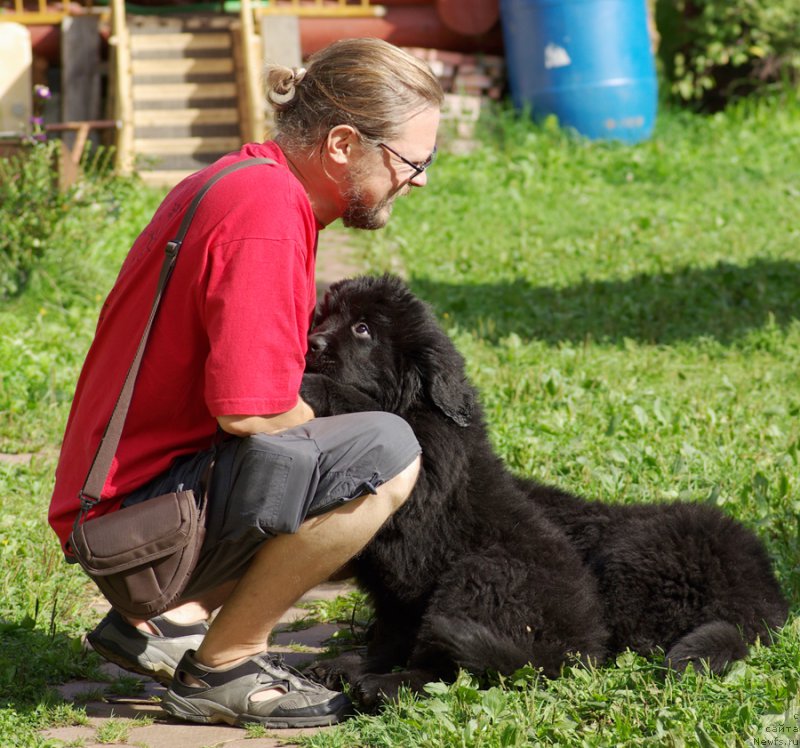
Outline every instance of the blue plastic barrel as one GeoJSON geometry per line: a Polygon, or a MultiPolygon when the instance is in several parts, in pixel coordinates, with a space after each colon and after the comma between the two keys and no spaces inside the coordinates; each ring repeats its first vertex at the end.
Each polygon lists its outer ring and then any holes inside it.
{"type": "Polygon", "coordinates": [[[508,77],[513,101],[519,109],[530,108],[535,119],[555,114],[562,126],[569,127],[592,139],[615,139],[631,143],[646,139],[652,134],[657,108],[657,81],[647,22],[646,0],[501,0],[500,5],[508,77]]]}

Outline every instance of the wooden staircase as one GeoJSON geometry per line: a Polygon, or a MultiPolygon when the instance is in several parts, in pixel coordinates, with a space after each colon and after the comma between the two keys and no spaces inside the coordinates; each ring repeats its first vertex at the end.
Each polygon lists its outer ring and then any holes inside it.
{"type": "Polygon", "coordinates": [[[194,15],[190,18],[145,16],[127,18],[130,34],[133,124],[133,149],[136,169],[146,183],[161,186],[172,186],[188,174],[201,168],[242,144],[239,102],[242,97],[238,90],[232,28],[230,18],[219,15],[206,17],[194,15]]]}

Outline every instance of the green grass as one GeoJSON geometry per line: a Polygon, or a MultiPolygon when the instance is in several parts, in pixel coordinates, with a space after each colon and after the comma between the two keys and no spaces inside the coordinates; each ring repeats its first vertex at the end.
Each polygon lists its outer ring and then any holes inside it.
{"type": "Polygon", "coordinates": [[[771,648],[761,648],[723,679],[694,674],[678,682],[655,664],[626,654],[614,665],[591,671],[574,669],[553,683],[526,676],[488,691],[466,678],[451,688],[436,687],[433,700],[406,699],[379,718],[366,717],[309,741],[313,746],[744,745],[749,740],[791,735],[799,713],[800,623],[796,617],[800,588],[800,318],[800,105],[791,98],[743,105],[711,119],[665,114],[652,141],[633,147],[580,141],[548,128],[534,129],[502,115],[488,124],[483,147],[467,156],[445,156],[431,171],[427,188],[397,205],[388,229],[364,240],[365,257],[372,271],[403,269],[415,291],[430,301],[467,360],[470,375],[481,391],[494,444],[513,470],[608,502],[708,501],[742,520],[765,540],[794,611],[792,621],[771,648]]]}
{"type": "Polygon", "coordinates": [[[52,686],[76,678],[102,679],[97,657],[82,650],[80,636],[97,621],[86,605],[97,596],[78,567],[65,564],[54,535],[47,525],[46,516],[57,455],[77,376],[93,333],[101,302],[110,287],[126,250],[159,202],[156,194],[133,183],[101,179],[86,185],[59,224],[55,240],[32,275],[24,295],[0,303],[0,453],[30,457],[14,463],[0,461],[0,639],[0,746],[42,746],[50,744],[37,734],[41,728],[85,723],[85,711],[64,704],[52,686]]]}
{"type": "MultiPolygon", "coordinates": [[[[485,122],[481,147],[467,157],[444,153],[430,173],[429,186],[397,204],[392,222],[382,233],[353,235],[369,270],[402,269],[415,291],[431,303],[467,360],[470,375],[479,388],[495,446],[513,470],[608,502],[709,501],[737,517],[763,537],[793,608],[793,616],[772,647],[760,647],[722,679],[693,673],[678,681],[652,661],[628,654],[597,670],[574,668],[550,683],[525,670],[508,679],[479,684],[465,674],[453,685],[433,684],[426,699],[409,695],[377,717],[362,717],[307,740],[313,746],[705,746],[760,745],[766,739],[799,740],[800,682],[800,321],[800,105],[792,97],[744,105],[708,119],[664,112],[652,141],[632,147],[575,140],[548,126],[538,128],[500,112],[485,122]]],[[[38,728],[82,721],[82,709],[62,706],[49,688],[70,678],[96,675],[97,659],[81,651],[79,637],[93,622],[85,607],[93,591],[77,569],[63,564],[45,518],[57,452],[76,378],[102,301],[126,250],[157,205],[160,195],[139,186],[115,182],[68,214],[24,295],[0,307],[0,452],[35,454],[29,462],[0,467],[0,705],[0,745],[39,746],[38,728]]],[[[317,617],[351,619],[353,603],[311,611],[317,617]]]]}

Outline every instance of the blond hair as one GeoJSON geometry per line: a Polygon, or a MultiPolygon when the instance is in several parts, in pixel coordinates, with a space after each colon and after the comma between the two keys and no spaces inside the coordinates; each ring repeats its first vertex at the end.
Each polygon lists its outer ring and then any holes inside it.
{"type": "Polygon", "coordinates": [[[275,138],[290,150],[315,147],[332,128],[338,125],[350,125],[359,131],[365,140],[375,143],[397,138],[404,122],[420,111],[430,106],[441,107],[444,97],[441,85],[426,63],[395,46],[376,38],[357,38],[337,41],[309,57],[306,68],[289,68],[278,65],[268,66],[266,73],[267,98],[275,112],[274,122],[275,138]]]}

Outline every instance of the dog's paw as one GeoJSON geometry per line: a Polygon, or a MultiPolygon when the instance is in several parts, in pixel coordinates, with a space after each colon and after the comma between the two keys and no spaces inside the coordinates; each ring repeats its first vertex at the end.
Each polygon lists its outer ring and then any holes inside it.
{"type": "Polygon", "coordinates": [[[331,381],[323,375],[309,372],[303,374],[300,393],[303,400],[310,405],[314,411],[316,416],[326,416],[333,415],[330,411],[329,397],[329,393],[331,386],[331,381]]]}
{"type": "Polygon", "coordinates": [[[352,682],[350,692],[351,696],[359,705],[363,711],[376,712],[383,704],[397,700],[401,686],[406,685],[406,679],[403,673],[389,673],[385,674],[365,673],[352,682]]]}
{"type": "Polygon", "coordinates": [[[363,669],[362,656],[355,652],[350,652],[328,660],[321,660],[312,664],[303,672],[307,677],[331,690],[340,690],[344,687],[351,685],[361,674],[363,669]]]}

